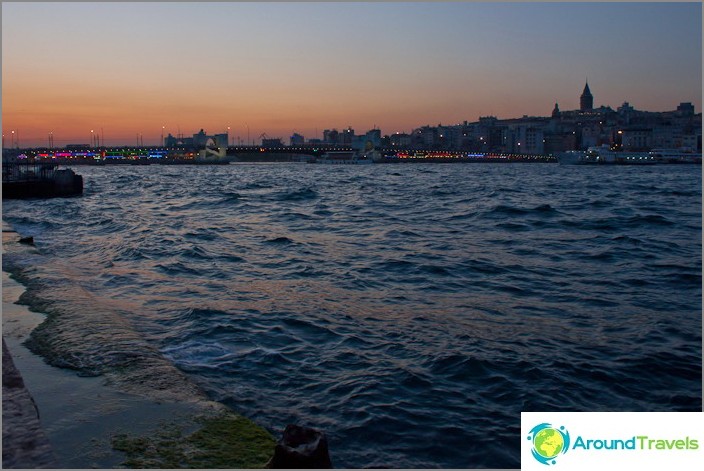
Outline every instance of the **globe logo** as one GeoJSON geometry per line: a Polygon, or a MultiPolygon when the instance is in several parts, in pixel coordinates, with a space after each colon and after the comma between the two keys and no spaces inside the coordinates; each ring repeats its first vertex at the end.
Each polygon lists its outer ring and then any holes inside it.
{"type": "Polygon", "coordinates": [[[555,429],[550,423],[542,423],[532,428],[527,439],[532,441],[532,456],[539,462],[546,465],[556,464],[556,459],[558,455],[566,453],[569,449],[570,437],[564,426],[555,429]]]}

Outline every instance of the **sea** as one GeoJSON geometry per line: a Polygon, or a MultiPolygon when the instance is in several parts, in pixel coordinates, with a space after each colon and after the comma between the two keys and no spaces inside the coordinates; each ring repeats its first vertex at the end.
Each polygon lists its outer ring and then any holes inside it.
{"type": "MultiPolygon", "coordinates": [[[[3,218],[23,236],[33,236],[38,254],[6,254],[3,264],[41,286],[45,310],[73,310],[85,315],[85,322],[71,327],[77,344],[94,324],[95,312],[133,330],[213,398],[259,423],[277,436],[290,423],[314,427],[326,433],[334,466],[348,468],[520,468],[521,411],[700,411],[702,407],[702,170],[694,165],[621,166],[565,166],[542,163],[398,164],[359,166],[330,166],[299,163],[239,164],[219,166],[129,166],[75,167],[85,180],[82,197],[3,201],[3,218]]],[[[93,371],[112,367],[115,346],[92,341],[83,346],[93,371]]],[[[67,352],[62,364],[81,370],[67,352]]],[[[101,323],[105,339],[110,338],[110,323],[101,323]]]]}

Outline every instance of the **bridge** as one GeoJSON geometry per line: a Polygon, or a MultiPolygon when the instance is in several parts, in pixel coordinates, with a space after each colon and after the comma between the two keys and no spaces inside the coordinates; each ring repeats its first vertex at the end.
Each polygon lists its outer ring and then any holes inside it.
{"type": "MultiPolygon", "coordinates": [[[[354,151],[350,146],[326,146],[288,146],[274,147],[252,146],[231,146],[224,148],[209,146],[203,149],[197,149],[185,147],[137,146],[106,147],[72,146],[62,149],[39,148],[25,149],[3,149],[3,160],[42,160],[66,163],[160,163],[219,163],[256,161],[261,162],[304,161],[323,156],[326,152],[339,151],[354,151]]],[[[537,155],[506,153],[493,153],[462,151],[379,148],[378,151],[384,162],[421,162],[425,161],[440,162],[510,162],[526,161],[533,162],[557,162],[553,155],[537,155]]]]}

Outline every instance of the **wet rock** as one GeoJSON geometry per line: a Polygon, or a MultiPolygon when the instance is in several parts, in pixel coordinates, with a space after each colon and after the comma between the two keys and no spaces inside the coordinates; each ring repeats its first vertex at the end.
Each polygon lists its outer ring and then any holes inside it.
{"type": "Polygon", "coordinates": [[[266,467],[274,469],[329,469],[333,467],[329,456],[327,440],[323,433],[315,429],[290,424],[286,426],[282,437],[276,444],[274,455],[266,467]]]}
{"type": "Polygon", "coordinates": [[[23,237],[19,239],[19,243],[33,246],[34,244],[33,236],[28,236],[30,237],[23,237]]]}

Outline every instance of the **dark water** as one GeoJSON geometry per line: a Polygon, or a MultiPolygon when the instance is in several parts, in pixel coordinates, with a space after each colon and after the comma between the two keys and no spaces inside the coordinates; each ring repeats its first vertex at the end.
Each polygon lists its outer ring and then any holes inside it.
{"type": "Polygon", "coordinates": [[[701,284],[701,167],[688,166],[569,168],[546,164],[399,165],[347,167],[295,164],[189,167],[79,168],[87,184],[84,197],[41,201],[3,201],[3,217],[24,235],[33,235],[44,257],[31,260],[33,275],[48,282],[47,289],[80,290],[134,324],[137,330],[212,396],[278,433],[287,423],[309,424],[327,431],[336,467],[519,467],[520,411],[701,411],[701,284]]]}

